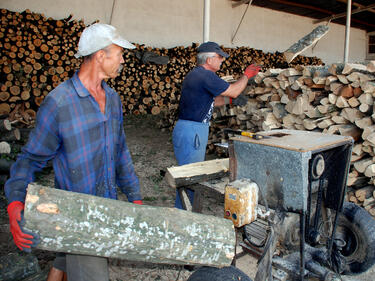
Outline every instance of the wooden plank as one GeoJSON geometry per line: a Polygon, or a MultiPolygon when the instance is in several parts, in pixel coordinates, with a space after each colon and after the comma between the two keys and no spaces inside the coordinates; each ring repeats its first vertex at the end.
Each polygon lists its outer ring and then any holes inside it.
{"type": "Polygon", "coordinates": [[[229,174],[229,157],[224,159],[218,159],[200,162],[167,168],[167,171],[165,177],[166,180],[170,186],[175,188],[205,181],[212,179],[223,177],[229,174]]]}
{"type": "Polygon", "coordinates": [[[60,190],[34,184],[29,184],[25,204],[25,214],[26,228],[40,234],[41,240],[38,248],[44,250],[124,259],[132,261],[139,261],[156,263],[206,265],[220,267],[230,265],[234,256],[236,239],[234,227],[232,222],[222,218],[185,211],[174,208],[170,208],[141,205],[84,194],[60,190]]]}

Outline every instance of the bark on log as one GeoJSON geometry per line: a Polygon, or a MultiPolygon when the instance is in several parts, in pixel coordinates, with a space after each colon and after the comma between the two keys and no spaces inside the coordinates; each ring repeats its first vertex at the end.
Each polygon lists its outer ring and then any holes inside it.
{"type": "Polygon", "coordinates": [[[226,176],[229,172],[229,158],[223,159],[218,159],[200,162],[174,167],[167,168],[167,172],[165,176],[166,180],[170,186],[176,188],[176,187],[185,186],[209,180],[226,176]]]}
{"type": "Polygon", "coordinates": [[[137,261],[173,264],[184,264],[205,265],[221,267],[230,265],[234,255],[236,239],[234,227],[232,222],[223,218],[188,212],[173,208],[168,208],[140,205],[83,194],[65,191],[38,185],[33,183],[28,186],[25,204],[25,214],[26,228],[40,234],[41,240],[38,248],[50,251],[109,257],[137,261]]]}
{"type": "Polygon", "coordinates": [[[299,54],[319,40],[321,38],[329,31],[329,27],[325,25],[321,25],[317,27],[312,31],[290,47],[284,52],[285,60],[289,63],[299,54]]]}

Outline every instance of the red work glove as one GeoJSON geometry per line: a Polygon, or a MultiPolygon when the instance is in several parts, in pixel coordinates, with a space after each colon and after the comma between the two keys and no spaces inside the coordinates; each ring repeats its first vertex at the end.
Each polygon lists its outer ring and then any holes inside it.
{"type": "Polygon", "coordinates": [[[143,205],[143,204],[142,200],[134,200],[133,202],[134,204],[143,205]]]}
{"type": "Polygon", "coordinates": [[[254,76],[257,75],[261,68],[260,66],[255,66],[257,65],[253,64],[249,66],[245,69],[244,75],[249,79],[254,76]]]}
{"type": "Polygon", "coordinates": [[[8,211],[10,226],[10,230],[13,236],[14,241],[17,247],[21,250],[27,252],[31,252],[31,247],[34,247],[41,242],[40,241],[39,235],[23,229],[24,223],[23,215],[24,205],[21,201],[14,201],[8,205],[7,211],[8,211]]]}

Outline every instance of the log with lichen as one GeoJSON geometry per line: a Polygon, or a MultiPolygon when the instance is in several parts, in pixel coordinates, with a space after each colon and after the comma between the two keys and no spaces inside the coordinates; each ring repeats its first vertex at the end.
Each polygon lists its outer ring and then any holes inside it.
{"type": "Polygon", "coordinates": [[[289,63],[296,57],[305,50],[314,44],[319,40],[329,31],[329,27],[326,25],[321,25],[315,28],[315,29],[295,43],[284,52],[285,60],[289,63]]]}
{"type": "Polygon", "coordinates": [[[221,218],[184,211],[179,209],[141,205],[84,194],[60,190],[34,184],[29,184],[25,204],[25,214],[26,228],[39,234],[41,238],[38,248],[51,251],[108,257],[130,260],[156,263],[179,264],[206,265],[220,267],[230,265],[234,256],[235,244],[235,231],[231,221],[221,218]]]}

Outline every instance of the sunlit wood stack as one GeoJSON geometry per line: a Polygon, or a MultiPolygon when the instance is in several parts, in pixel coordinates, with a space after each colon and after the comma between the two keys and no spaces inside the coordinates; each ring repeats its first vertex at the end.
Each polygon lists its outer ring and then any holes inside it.
{"type": "MultiPolygon", "coordinates": [[[[6,115],[10,114],[22,123],[26,126],[32,126],[32,121],[23,118],[25,112],[30,116],[35,117],[35,113],[46,95],[59,84],[73,75],[82,61],[74,57],[81,32],[86,25],[81,21],[73,20],[71,15],[65,19],[57,20],[26,10],[21,13],[1,9],[0,46],[2,50],[0,61],[0,67],[2,74],[0,80],[0,115],[6,115]]],[[[178,106],[181,86],[184,77],[196,64],[196,44],[192,42],[191,46],[166,49],[162,48],[153,48],[142,45],[136,44],[137,48],[133,50],[126,50],[124,55],[125,63],[121,74],[115,79],[109,80],[108,83],[120,94],[126,114],[158,114],[165,111],[170,118],[165,126],[171,126],[175,120],[173,116],[178,106]],[[156,55],[170,58],[167,64],[144,63],[142,57],[145,52],[151,52],[156,55]],[[168,114],[172,110],[172,116],[168,114]]],[[[241,47],[234,49],[224,49],[232,56],[225,61],[220,75],[240,75],[249,63],[260,63],[264,68],[273,67],[286,67],[297,64],[321,64],[320,59],[298,56],[290,65],[286,63],[282,53],[266,53],[250,48],[241,47]]]]}
{"type": "Polygon", "coordinates": [[[215,110],[209,138],[209,150],[216,150],[214,143],[225,141],[222,129],[227,127],[255,132],[282,128],[323,132],[324,133],[352,136],[355,142],[353,149],[351,161],[351,168],[348,179],[348,184],[354,191],[347,196],[351,201],[363,206],[375,213],[375,205],[372,200],[375,181],[375,113],[374,109],[375,87],[375,61],[366,64],[342,64],[327,66],[298,66],[294,68],[280,69],[269,69],[264,72],[260,72],[244,92],[249,98],[247,105],[242,107],[227,106],[215,110]],[[360,189],[368,185],[364,191],[353,192],[357,189],[360,189]]]}

